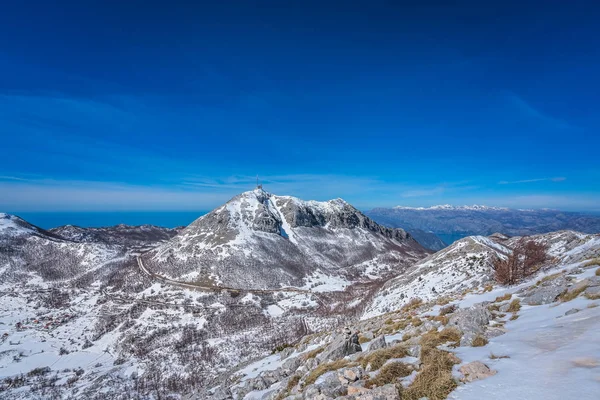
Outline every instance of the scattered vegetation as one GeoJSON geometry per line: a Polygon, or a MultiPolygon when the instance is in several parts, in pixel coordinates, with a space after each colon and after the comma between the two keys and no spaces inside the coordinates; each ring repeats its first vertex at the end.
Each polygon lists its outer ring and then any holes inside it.
{"type": "Polygon", "coordinates": [[[519,315],[515,313],[510,317],[511,322],[512,321],[517,320],[519,317],[519,315]]]}
{"type": "Polygon", "coordinates": [[[370,388],[380,386],[391,383],[396,383],[398,378],[408,376],[412,372],[412,368],[405,364],[400,362],[391,362],[383,365],[376,376],[367,380],[365,383],[365,387],[370,388]]]}
{"type": "Polygon", "coordinates": [[[423,304],[423,300],[421,298],[415,297],[417,298],[412,298],[409,302],[402,307],[402,311],[406,311],[407,312],[413,310],[417,308],[423,304]]]}
{"type": "Polygon", "coordinates": [[[346,359],[342,359],[335,361],[321,364],[314,369],[310,372],[305,380],[306,385],[314,384],[317,379],[322,375],[328,372],[337,370],[343,368],[349,367],[356,366],[356,363],[353,363],[346,359]]]}
{"type": "Polygon", "coordinates": [[[489,292],[493,290],[493,284],[489,283],[484,286],[483,293],[489,292]]]}
{"type": "Polygon", "coordinates": [[[512,294],[510,293],[506,293],[505,295],[497,297],[495,300],[495,302],[500,302],[510,300],[512,298],[512,294]]]}
{"type": "Polygon", "coordinates": [[[450,342],[450,346],[455,347],[459,345],[462,336],[461,332],[454,328],[444,328],[441,332],[434,329],[422,335],[420,342],[423,349],[427,348],[431,349],[435,348],[440,345],[450,342]]]}
{"type": "Polygon", "coordinates": [[[282,351],[287,348],[292,347],[293,347],[293,345],[288,343],[284,343],[284,344],[279,345],[274,348],[271,353],[272,354],[274,354],[282,351]]]}
{"type": "MultiPolygon", "coordinates": [[[[583,264],[583,267],[589,267],[597,265],[600,265],[600,257],[597,257],[587,261],[583,264]]],[[[600,270],[599,268],[596,272],[596,275],[600,276],[600,270]]]]}
{"type": "Polygon", "coordinates": [[[417,317],[413,317],[411,320],[411,324],[415,327],[417,327],[421,325],[423,323],[421,319],[417,317]]]}
{"type": "Polygon", "coordinates": [[[433,320],[438,321],[442,323],[442,325],[447,325],[449,321],[449,317],[445,315],[441,315],[434,317],[433,320]]]}
{"type": "Polygon", "coordinates": [[[281,400],[287,397],[291,391],[299,382],[301,378],[301,376],[297,375],[293,375],[288,381],[286,387],[286,389],[276,397],[276,400],[281,400]]]}
{"type": "Polygon", "coordinates": [[[318,355],[324,351],[325,347],[323,346],[320,347],[309,352],[304,355],[304,359],[307,360],[311,358],[315,358],[318,355]]]}
{"type": "Polygon", "coordinates": [[[600,299],[600,294],[596,294],[586,293],[585,296],[587,299],[592,300],[596,300],[600,299]]]}
{"type": "Polygon", "coordinates": [[[362,335],[359,335],[359,343],[362,344],[367,342],[371,340],[366,337],[362,335]]]}
{"type": "Polygon", "coordinates": [[[396,358],[400,358],[404,357],[408,355],[406,348],[402,345],[396,345],[396,346],[379,349],[364,355],[359,356],[358,361],[364,369],[370,364],[371,366],[371,370],[377,370],[383,366],[389,359],[396,358]]]}
{"type": "Polygon", "coordinates": [[[518,312],[521,308],[521,304],[519,299],[515,299],[513,300],[512,300],[507,310],[509,312],[514,313],[518,312]]]}
{"type": "Polygon", "coordinates": [[[472,343],[472,347],[482,347],[488,344],[488,341],[484,336],[478,335],[473,339],[472,343]]]}
{"type": "Polygon", "coordinates": [[[527,240],[525,237],[520,239],[515,245],[511,254],[504,258],[497,257],[493,262],[493,268],[495,272],[495,278],[497,282],[503,285],[512,285],[529,276],[536,272],[548,258],[547,252],[548,246],[543,244],[537,243],[532,240],[527,240]]]}
{"type": "Polygon", "coordinates": [[[561,302],[567,302],[572,300],[576,298],[587,289],[588,285],[582,285],[582,286],[569,291],[564,292],[560,297],[561,302]]]}
{"type": "Polygon", "coordinates": [[[546,282],[552,281],[553,280],[557,278],[563,274],[563,272],[560,272],[553,274],[545,277],[536,282],[535,286],[538,286],[546,282]]]}
{"type": "Polygon", "coordinates": [[[455,304],[454,304],[443,307],[442,307],[439,312],[439,315],[442,316],[449,314],[450,314],[456,311],[457,307],[455,304]]]}
{"type": "Polygon", "coordinates": [[[411,385],[402,392],[402,400],[417,400],[423,398],[427,398],[430,400],[441,400],[446,399],[449,393],[456,388],[457,384],[452,375],[452,369],[454,365],[460,362],[454,355],[448,352],[429,347],[423,354],[422,360],[423,364],[422,368],[411,385]]]}
{"type": "Polygon", "coordinates": [[[490,357],[488,358],[493,359],[503,359],[510,358],[509,356],[505,355],[500,356],[493,354],[495,353],[490,353],[490,357]]]}

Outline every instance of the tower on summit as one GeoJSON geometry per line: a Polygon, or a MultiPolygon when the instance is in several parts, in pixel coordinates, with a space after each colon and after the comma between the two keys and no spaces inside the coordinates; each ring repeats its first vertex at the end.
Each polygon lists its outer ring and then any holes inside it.
{"type": "Polygon", "coordinates": [[[259,178],[257,174],[256,181],[256,187],[257,189],[261,189],[262,191],[263,187],[262,183],[259,183],[259,178]]]}

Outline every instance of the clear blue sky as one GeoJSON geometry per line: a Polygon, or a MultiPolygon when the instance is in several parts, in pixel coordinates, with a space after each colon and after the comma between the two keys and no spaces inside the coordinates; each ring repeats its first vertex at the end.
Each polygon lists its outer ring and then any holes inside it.
{"type": "Polygon", "coordinates": [[[595,1],[351,2],[304,1],[242,2],[200,2],[84,1],[5,2],[0,15],[0,210],[12,212],[53,211],[98,211],[209,210],[237,193],[253,188],[256,173],[263,178],[267,191],[319,200],[342,197],[361,208],[398,205],[481,204],[527,208],[549,207],[570,210],[600,211],[600,5],[595,1]]]}

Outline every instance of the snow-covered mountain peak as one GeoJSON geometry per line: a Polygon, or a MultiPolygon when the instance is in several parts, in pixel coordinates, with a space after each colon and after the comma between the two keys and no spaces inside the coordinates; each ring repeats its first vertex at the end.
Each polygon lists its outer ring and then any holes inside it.
{"type": "MultiPolygon", "coordinates": [[[[426,251],[403,230],[382,227],[342,199],[337,199],[321,202],[312,200],[306,201],[290,196],[278,196],[258,188],[238,195],[225,204],[196,220],[170,241],[144,256],[149,266],[174,278],[195,279],[199,274],[209,276],[214,280],[224,282],[233,286],[238,285],[257,287],[288,285],[303,285],[302,279],[318,270],[346,274],[353,269],[364,274],[366,266],[362,263],[373,263],[380,258],[381,269],[411,263],[427,255],[426,251]]],[[[379,272],[370,274],[379,277],[379,272]]]]}
{"type": "Polygon", "coordinates": [[[0,235],[6,235],[17,236],[30,234],[36,232],[37,230],[34,226],[17,216],[5,213],[0,213],[0,235]]]}

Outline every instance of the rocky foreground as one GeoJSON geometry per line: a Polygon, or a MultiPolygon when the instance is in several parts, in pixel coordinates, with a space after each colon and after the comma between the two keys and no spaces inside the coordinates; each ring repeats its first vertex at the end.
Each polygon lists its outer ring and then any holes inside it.
{"type": "Polygon", "coordinates": [[[600,389],[600,350],[598,333],[600,326],[600,258],[552,268],[530,280],[513,287],[495,287],[489,284],[476,290],[438,299],[427,303],[415,298],[398,310],[353,324],[350,329],[359,335],[362,351],[351,350],[343,329],[308,336],[298,343],[275,352],[224,377],[220,384],[191,397],[197,399],[283,399],[290,400],[311,399],[382,400],[405,399],[464,399],[499,398],[563,399],[568,398],[593,399],[600,389]]]}

